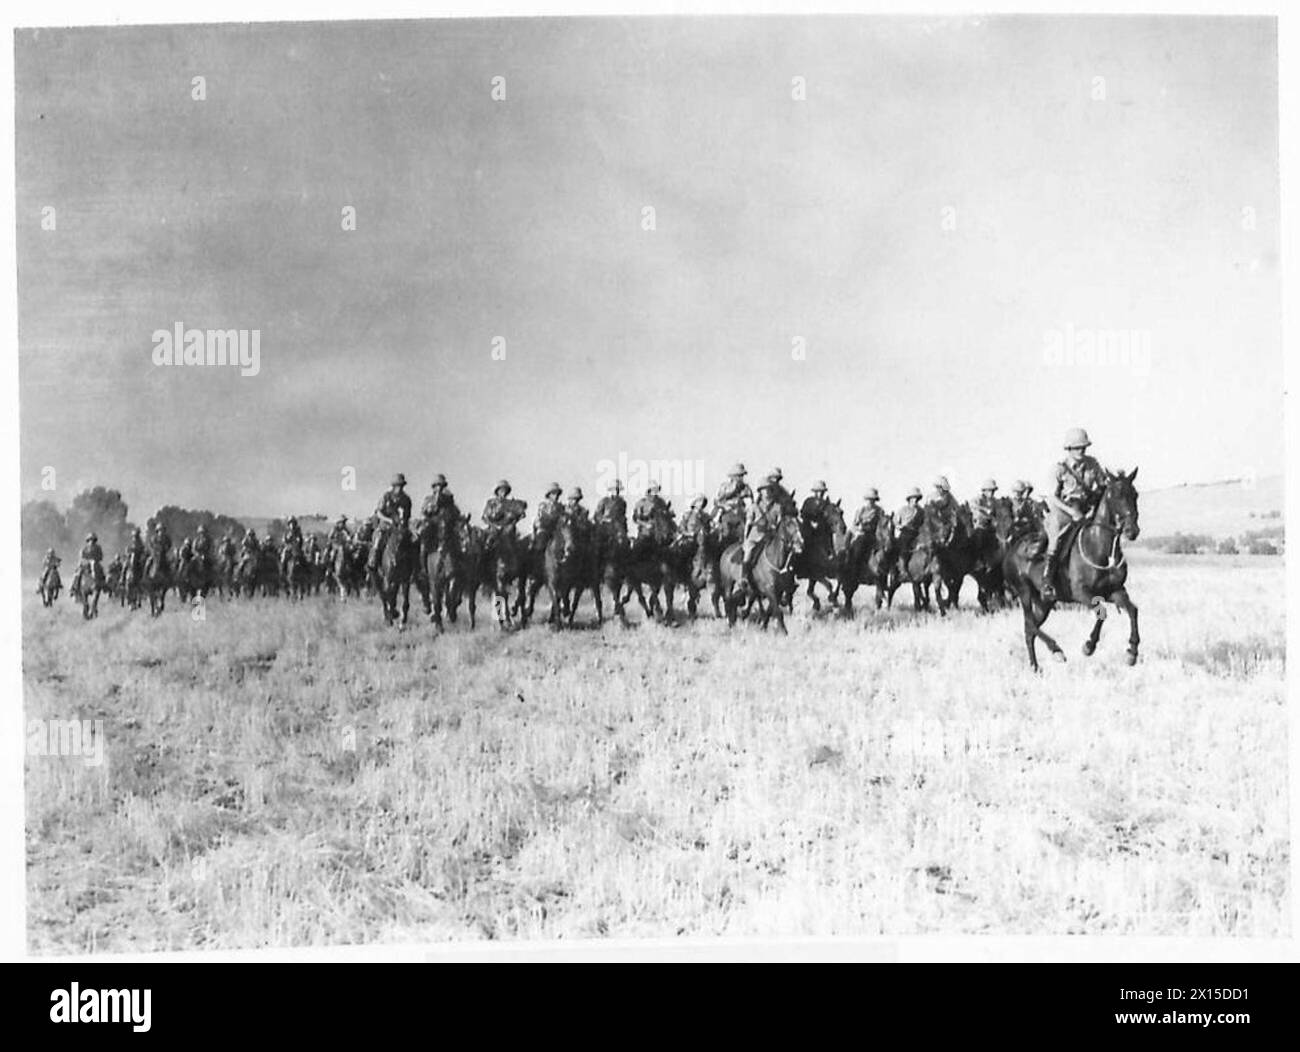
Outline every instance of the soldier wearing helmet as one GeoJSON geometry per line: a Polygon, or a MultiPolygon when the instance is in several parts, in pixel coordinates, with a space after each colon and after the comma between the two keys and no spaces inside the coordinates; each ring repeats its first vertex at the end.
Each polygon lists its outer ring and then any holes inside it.
{"type": "Polygon", "coordinates": [[[153,527],[150,544],[153,554],[160,564],[165,565],[170,554],[172,543],[168,530],[162,520],[157,520],[153,527]]]}
{"type": "Polygon", "coordinates": [[[719,512],[732,512],[743,517],[749,502],[755,498],[753,492],[745,481],[747,472],[743,463],[735,463],[728,472],[728,479],[720,487],[715,499],[715,506],[719,512]]]}
{"type": "Polygon", "coordinates": [[[742,546],[742,562],[743,578],[748,588],[756,592],[757,588],[752,575],[758,556],[767,540],[779,526],[784,513],[779,496],[781,490],[779,472],[773,471],[767,475],[758,489],[757,499],[749,510],[746,518],[742,546]]]}
{"type": "Polygon", "coordinates": [[[1076,427],[1068,430],[1063,443],[1067,455],[1053,468],[1053,491],[1048,497],[1044,526],[1047,537],[1047,552],[1042,593],[1044,599],[1051,600],[1056,598],[1055,580],[1061,553],[1062,542],[1071,524],[1082,519],[1091,512],[1104,489],[1104,472],[1099,462],[1086,452],[1092,442],[1084,429],[1076,427]]]}
{"type": "Polygon", "coordinates": [[[1014,538],[1037,533],[1042,529],[1041,517],[1035,504],[1030,498],[1031,486],[1023,480],[1017,480],[1012,487],[1012,494],[1010,507],[1011,517],[1009,536],[1014,538]]]}
{"type": "Polygon", "coordinates": [[[772,487],[772,496],[774,500],[781,509],[782,514],[791,517],[798,517],[798,509],[795,504],[793,496],[783,486],[783,475],[780,467],[774,467],[769,473],[766,480],[772,487]]]}
{"type": "Polygon", "coordinates": [[[977,528],[990,529],[995,527],[998,502],[996,495],[998,487],[994,479],[988,478],[981,485],[980,495],[973,506],[974,522],[977,528]]]}
{"type": "Polygon", "coordinates": [[[286,552],[292,550],[301,551],[304,539],[302,531],[296,516],[291,515],[287,518],[285,533],[283,539],[283,545],[286,552]]]}
{"type": "Polygon", "coordinates": [[[863,504],[856,513],[853,522],[853,530],[860,535],[873,534],[878,524],[883,511],[878,504],[879,497],[878,490],[874,487],[868,487],[863,496],[863,504]]]}
{"type": "Polygon", "coordinates": [[[139,527],[135,527],[127,547],[127,566],[138,573],[142,571],[147,553],[146,545],[143,536],[142,531],[139,527]]]}
{"type": "Polygon", "coordinates": [[[197,528],[193,546],[194,554],[202,560],[202,564],[206,567],[212,566],[213,548],[212,540],[204,524],[200,524],[197,528]]]}
{"type": "Polygon", "coordinates": [[[327,539],[328,543],[333,546],[346,546],[351,540],[347,526],[347,515],[340,515],[334,524],[327,539]]]}
{"type": "Polygon", "coordinates": [[[538,550],[544,549],[549,542],[555,528],[565,511],[561,502],[563,490],[558,482],[552,482],[547,489],[543,500],[539,503],[533,525],[533,533],[534,547],[538,550]]]}
{"type": "Polygon", "coordinates": [[[636,504],[633,513],[633,520],[638,529],[638,539],[650,534],[658,521],[670,518],[668,506],[661,496],[661,484],[657,481],[653,481],[648,485],[645,495],[636,504]]]}
{"type": "Polygon", "coordinates": [[[380,554],[388,536],[394,527],[406,528],[412,516],[412,503],[410,497],[405,493],[406,479],[403,473],[399,472],[390,479],[390,486],[381,497],[376,508],[377,525],[374,534],[367,563],[367,570],[372,573],[378,570],[380,554]]]}
{"type": "Polygon", "coordinates": [[[239,546],[240,554],[239,565],[241,569],[245,563],[251,560],[256,566],[260,553],[260,545],[255,530],[250,528],[244,535],[239,546]]]}
{"type": "Polygon", "coordinates": [[[564,510],[564,514],[569,522],[581,535],[590,530],[591,524],[587,509],[582,505],[583,493],[580,487],[574,486],[567,495],[564,510]]]}
{"type": "MultiPolygon", "coordinates": [[[[503,478],[494,488],[493,495],[486,503],[481,518],[487,528],[485,540],[489,551],[494,551],[496,542],[505,536],[513,539],[517,523],[523,518],[527,506],[525,502],[509,497],[512,490],[511,484],[503,478]]],[[[552,490],[559,490],[554,485],[552,490]]]]}
{"type": "Polygon", "coordinates": [[[896,517],[899,554],[904,562],[910,557],[917,535],[925,519],[928,509],[921,508],[922,490],[914,486],[907,491],[905,505],[899,509],[896,517]]]}
{"type": "Polygon", "coordinates": [[[446,521],[459,517],[459,510],[451,493],[445,475],[439,473],[434,476],[431,485],[431,493],[425,497],[422,506],[422,517],[429,520],[440,516],[446,521]]]}
{"type": "Polygon", "coordinates": [[[810,495],[805,499],[800,510],[800,516],[809,537],[817,536],[824,532],[827,526],[825,515],[827,506],[831,503],[827,496],[827,486],[823,480],[816,480],[811,487],[810,495]]]}
{"type": "Polygon", "coordinates": [[[595,521],[621,525],[625,533],[627,528],[627,508],[626,501],[622,495],[623,485],[617,478],[609,485],[609,493],[598,502],[594,516],[595,521]]]}
{"type": "Polygon", "coordinates": [[[707,531],[712,528],[712,521],[707,509],[708,499],[703,493],[697,493],[693,499],[689,509],[683,517],[681,525],[683,536],[694,537],[702,530],[707,531]]]}

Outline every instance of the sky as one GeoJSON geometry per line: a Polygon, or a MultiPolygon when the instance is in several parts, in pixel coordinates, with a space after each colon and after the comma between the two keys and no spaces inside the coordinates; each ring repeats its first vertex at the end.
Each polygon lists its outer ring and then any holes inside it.
{"type": "Polygon", "coordinates": [[[592,504],[617,463],[673,465],[669,496],[714,489],[737,458],[758,474],[777,464],[799,493],[820,477],[849,505],[875,484],[889,507],[942,470],[964,498],[988,475],[1046,483],[1066,427],[1086,426],[1105,465],[1140,469],[1139,488],[1283,470],[1276,33],[1271,18],[979,17],[532,19],[21,30],[16,33],[20,427],[23,498],[61,502],[95,483],[119,488],[139,521],[164,503],[244,515],[368,513],[394,471],[404,471],[416,501],[442,471],[464,509],[478,509],[502,476],[533,505],[550,481],[583,487],[592,504]],[[260,369],[154,365],[154,332],[184,327],[260,330],[260,369]]]}

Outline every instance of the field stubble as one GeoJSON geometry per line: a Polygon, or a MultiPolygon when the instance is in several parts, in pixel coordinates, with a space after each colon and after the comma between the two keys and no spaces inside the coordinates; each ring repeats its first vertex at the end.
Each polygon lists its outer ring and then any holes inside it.
{"type": "Polygon", "coordinates": [[[108,607],[90,624],[65,600],[48,612],[30,595],[23,622],[26,718],[103,720],[107,746],[99,767],[72,756],[27,756],[28,941],[36,953],[448,940],[709,935],[744,936],[950,933],[1288,935],[1287,762],[1281,562],[1153,560],[1132,573],[1145,642],[1137,668],[1122,663],[1127,624],[1113,613],[1093,659],[1078,654],[1090,616],[1062,610],[1048,624],[1071,658],[1036,677],[1026,669],[1018,614],[935,616],[860,613],[855,624],[797,614],[788,638],[706,619],[675,629],[649,624],[552,634],[543,626],[512,634],[457,625],[441,638],[416,619],[405,634],[383,629],[373,603],[211,602],[202,621],[176,610],[155,621],[108,607]]]}

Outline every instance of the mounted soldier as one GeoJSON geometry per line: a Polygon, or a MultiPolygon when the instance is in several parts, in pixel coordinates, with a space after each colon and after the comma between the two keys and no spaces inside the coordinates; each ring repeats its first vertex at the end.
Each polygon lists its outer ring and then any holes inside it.
{"type": "Polygon", "coordinates": [[[874,487],[868,487],[864,493],[863,504],[856,513],[852,525],[854,532],[861,536],[868,536],[873,535],[883,512],[878,503],[879,499],[878,490],[874,487]]]}
{"type": "Polygon", "coordinates": [[[1047,600],[1056,599],[1055,578],[1064,541],[1070,534],[1069,526],[1090,514],[1105,488],[1105,473],[1098,461],[1086,452],[1092,441],[1083,428],[1072,428],[1065,434],[1064,445],[1066,457],[1055,465],[1053,471],[1054,489],[1047,499],[1047,513],[1043,519],[1047,540],[1042,597],[1047,600]]]}
{"type": "Polygon", "coordinates": [[[358,544],[368,549],[372,542],[378,522],[377,517],[373,514],[360,522],[353,539],[354,543],[358,544]]]}
{"type": "Polygon", "coordinates": [[[193,545],[194,554],[200,558],[205,569],[211,568],[213,564],[213,545],[205,524],[200,524],[197,529],[193,545]]]}
{"type": "Polygon", "coordinates": [[[773,485],[772,496],[781,507],[783,515],[798,518],[798,511],[792,494],[787,491],[782,484],[783,476],[780,467],[774,467],[767,477],[771,485],[773,485]]]}
{"type": "Polygon", "coordinates": [[[977,528],[992,529],[996,524],[997,500],[996,493],[998,487],[995,479],[989,478],[982,483],[980,495],[973,506],[974,516],[974,524],[977,528]]]}
{"type": "Polygon", "coordinates": [[[695,538],[701,529],[707,532],[712,529],[712,520],[707,508],[708,499],[703,493],[699,493],[693,499],[689,509],[683,518],[681,525],[682,536],[695,538]]]}
{"type": "Polygon", "coordinates": [[[725,545],[742,539],[749,504],[754,498],[753,492],[745,482],[746,470],[743,463],[737,463],[728,471],[728,478],[719,489],[715,499],[715,508],[720,542],[725,545]]]}
{"type": "Polygon", "coordinates": [[[575,486],[569,491],[564,508],[564,515],[575,528],[579,536],[585,538],[590,532],[592,524],[586,508],[582,506],[583,494],[581,488],[575,486]]]}
{"type": "Polygon", "coordinates": [[[768,539],[772,536],[785,514],[779,496],[781,489],[778,474],[774,472],[767,476],[758,491],[758,496],[747,515],[742,546],[742,566],[743,578],[748,588],[753,592],[759,591],[753,577],[753,569],[759,555],[768,539]]]}
{"type": "Polygon", "coordinates": [[[405,493],[406,479],[403,473],[399,472],[392,477],[389,488],[381,497],[375,512],[377,523],[367,563],[367,572],[372,573],[378,572],[380,555],[389,535],[394,528],[405,529],[409,524],[412,513],[412,503],[410,497],[405,493]]]}
{"type": "Polygon", "coordinates": [[[1042,532],[1042,518],[1035,502],[1029,497],[1033,486],[1022,480],[1017,480],[1012,488],[1011,509],[1011,520],[1008,537],[1014,538],[1042,532]]]}
{"type": "Polygon", "coordinates": [[[959,503],[951,492],[950,485],[945,475],[935,477],[932,494],[926,503],[925,512],[940,529],[945,544],[952,536],[958,522],[959,503]]]}
{"type": "Polygon", "coordinates": [[[431,492],[423,501],[421,512],[423,518],[427,520],[440,519],[448,526],[461,515],[450,490],[445,475],[437,473],[431,484],[431,492]]]}
{"type": "Polygon", "coordinates": [[[923,495],[919,487],[912,487],[906,494],[906,502],[896,515],[898,550],[903,563],[907,561],[914,547],[917,535],[925,519],[926,510],[919,505],[923,495]]]}
{"type": "Polygon", "coordinates": [[[147,557],[147,549],[141,528],[137,526],[133,530],[131,538],[126,549],[127,563],[128,568],[138,574],[143,572],[144,564],[147,557]]]}
{"type": "Polygon", "coordinates": [[[172,546],[172,542],[166,527],[162,520],[157,520],[154,525],[150,540],[151,552],[162,567],[167,566],[172,546]]]}
{"type": "Polygon", "coordinates": [[[809,540],[820,537],[826,530],[828,525],[824,517],[827,506],[831,503],[827,497],[827,486],[823,480],[816,480],[812,486],[810,496],[805,499],[799,513],[800,518],[805,529],[805,537],[809,540]]]}
{"type": "Polygon", "coordinates": [[[231,530],[227,529],[218,545],[217,553],[221,560],[229,567],[233,566],[236,553],[236,547],[231,530]]]}
{"type": "Polygon", "coordinates": [[[558,483],[552,482],[546,491],[543,499],[539,504],[534,520],[533,529],[533,546],[536,551],[544,551],[554,531],[564,512],[564,507],[561,502],[562,488],[558,483]]]}
{"type": "MultiPolygon", "coordinates": [[[[504,537],[513,541],[516,525],[524,516],[527,506],[525,502],[510,498],[512,488],[509,482],[502,479],[494,489],[494,496],[487,501],[481,517],[486,527],[485,541],[489,552],[495,552],[498,542],[504,537]]],[[[559,488],[554,486],[557,493],[559,488]]]]}
{"type": "Polygon", "coordinates": [[[334,524],[328,536],[328,543],[332,546],[346,548],[350,543],[352,539],[347,528],[347,515],[340,515],[334,524]]]}
{"type": "Polygon", "coordinates": [[[624,533],[627,528],[627,504],[622,495],[623,486],[620,480],[616,479],[609,485],[609,493],[598,502],[594,515],[594,520],[598,523],[604,522],[621,524],[624,533]]]}
{"type": "Polygon", "coordinates": [[[298,520],[291,514],[286,521],[286,529],[283,539],[283,547],[286,552],[292,549],[301,552],[303,546],[304,538],[298,520]]]}
{"type": "Polygon", "coordinates": [[[652,481],[647,488],[645,495],[637,502],[633,514],[633,520],[638,529],[638,540],[653,534],[659,521],[671,519],[668,506],[661,496],[661,484],[657,481],[652,481]]]}
{"type": "Polygon", "coordinates": [[[96,534],[92,532],[87,535],[79,556],[79,566],[74,587],[83,580],[88,572],[95,586],[102,589],[104,582],[104,573],[102,565],[103,553],[96,534]]]}

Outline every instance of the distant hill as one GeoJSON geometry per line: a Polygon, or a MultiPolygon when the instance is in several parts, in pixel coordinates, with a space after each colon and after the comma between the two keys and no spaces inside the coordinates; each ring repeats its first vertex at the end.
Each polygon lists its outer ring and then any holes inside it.
{"type": "Polygon", "coordinates": [[[1143,537],[1162,537],[1177,533],[1210,535],[1217,539],[1231,536],[1238,539],[1246,532],[1282,527],[1284,510],[1284,479],[1280,474],[1253,480],[1236,479],[1205,483],[1191,483],[1140,493],[1140,519],[1143,537]]]}

